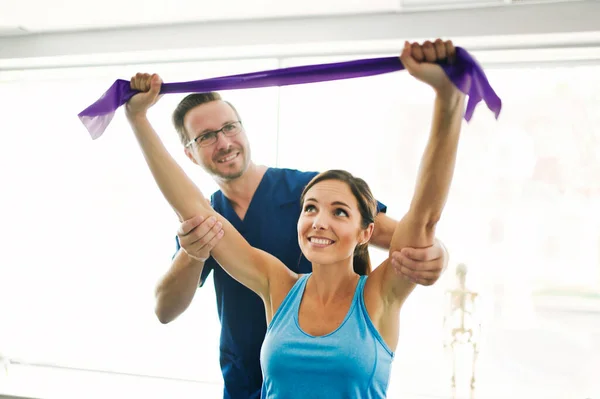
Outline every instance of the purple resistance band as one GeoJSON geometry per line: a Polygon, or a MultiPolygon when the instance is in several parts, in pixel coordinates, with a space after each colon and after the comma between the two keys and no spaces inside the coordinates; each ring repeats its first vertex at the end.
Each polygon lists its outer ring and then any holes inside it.
{"type": "MultiPolygon", "coordinates": [[[[281,86],[339,80],[377,75],[405,69],[398,56],[294,67],[186,82],[162,84],[160,94],[202,92],[281,86]]],[[[469,96],[464,119],[470,121],[477,104],[483,99],[491,111],[498,117],[502,106],[501,101],[490,85],[481,67],[463,48],[456,47],[456,58],[452,65],[443,63],[441,66],[449,78],[459,90],[469,96]]],[[[116,110],[139,92],[130,88],[130,81],[119,79],[95,102],[78,115],[93,139],[97,139],[102,135],[112,119],[116,110]]]]}

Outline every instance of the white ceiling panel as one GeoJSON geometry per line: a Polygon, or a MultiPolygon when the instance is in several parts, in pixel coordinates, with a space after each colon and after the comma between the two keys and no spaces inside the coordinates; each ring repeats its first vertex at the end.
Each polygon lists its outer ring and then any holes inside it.
{"type": "Polygon", "coordinates": [[[403,10],[448,9],[466,8],[473,7],[483,7],[493,5],[499,5],[503,4],[507,5],[514,4],[540,4],[578,2],[585,0],[400,0],[400,8],[403,10]]]}
{"type": "MultiPolygon", "coordinates": [[[[28,13],[25,6],[34,7],[33,0],[0,0],[0,71],[9,62],[13,66],[26,59],[37,60],[52,58],[52,62],[69,63],[68,57],[82,57],[78,62],[91,62],[86,56],[103,54],[103,62],[110,62],[109,55],[126,55],[130,57],[169,57],[177,59],[219,59],[237,57],[241,51],[249,57],[291,53],[301,47],[303,53],[317,54],[354,48],[370,49],[381,44],[396,49],[401,40],[443,37],[447,38],[510,37],[550,35],[595,34],[586,44],[597,46],[600,32],[600,0],[517,0],[497,6],[453,6],[448,8],[411,10],[404,5],[399,9],[391,0],[362,0],[370,3],[351,0],[295,0],[298,4],[288,7],[275,0],[253,0],[253,6],[233,6],[234,0],[212,0],[219,7],[201,8],[197,4],[208,0],[173,0],[168,11],[162,12],[160,7],[147,4],[136,11],[131,8],[138,0],[122,0],[124,5],[114,15],[94,3],[84,1],[88,9],[71,0],[63,0],[59,3],[64,6],[72,4],[70,11],[57,6],[58,0],[49,0],[28,13]],[[175,16],[174,9],[185,10],[184,4],[196,4],[175,16]],[[18,28],[21,24],[33,31],[25,35],[18,28]],[[225,4],[232,4],[230,13],[225,4]],[[8,5],[15,6],[7,13],[8,5]]],[[[105,0],[101,4],[108,8],[116,0],[105,0]]],[[[403,0],[423,2],[432,0],[403,0]]]]}
{"type": "Polygon", "coordinates": [[[401,0],[401,8],[405,10],[432,8],[451,8],[472,7],[503,4],[508,4],[512,2],[512,0],[401,0]]]}
{"type": "Polygon", "coordinates": [[[81,0],[0,0],[0,27],[7,29],[21,27],[31,32],[40,32],[110,28],[122,26],[136,26],[204,21],[269,18],[303,16],[334,15],[398,11],[399,0],[212,0],[103,0],[99,1],[81,0]]]}

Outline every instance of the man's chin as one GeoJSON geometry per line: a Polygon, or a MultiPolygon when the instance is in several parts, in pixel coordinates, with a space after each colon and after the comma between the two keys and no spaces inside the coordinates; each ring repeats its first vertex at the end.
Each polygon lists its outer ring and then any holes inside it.
{"type": "Polygon", "coordinates": [[[220,164],[213,161],[209,164],[202,164],[204,170],[210,174],[214,178],[227,181],[236,179],[242,176],[248,168],[249,164],[245,159],[241,153],[239,158],[230,163],[224,164],[220,164]]]}
{"type": "Polygon", "coordinates": [[[242,171],[235,172],[221,173],[217,173],[216,175],[223,180],[234,180],[242,176],[244,172],[242,171]]]}
{"type": "Polygon", "coordinates": [[[233,180],[239,178],[245,173],[245,169],[242,165],[234,167],[236,168],[229,167],[221,169],[217,166],[216,168],[212,170],[212,174],[217,177],[223,180],[233,180]]]}

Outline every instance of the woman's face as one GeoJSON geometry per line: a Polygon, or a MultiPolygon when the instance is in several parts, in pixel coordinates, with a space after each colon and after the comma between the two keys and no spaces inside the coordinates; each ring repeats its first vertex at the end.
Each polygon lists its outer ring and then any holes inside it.
{"type": "Polygon", "coordinates": [[[361,217],[357,200],[346,183],[338,180],[325,180],[316,184],[307,191],[304,200],[300,217],[297,225],[299,245],[305,257],[314,264],[333,264],[352,257],[356,246],[368,240],[370,231],[361,229],[361,217]]]}

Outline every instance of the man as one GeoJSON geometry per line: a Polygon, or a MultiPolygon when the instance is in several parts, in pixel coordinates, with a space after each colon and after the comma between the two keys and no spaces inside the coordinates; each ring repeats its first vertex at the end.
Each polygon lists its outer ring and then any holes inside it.
{"type": "MultiPolygon", "coordinates": [[[[310,273],[311,263],[303,258],[297,241],[296,224],[301,210],[300,197],[303,187],[318,173],[266,167],[252,163],[248,138],[237,110],[216,93],[191,94],[181,101],[173,115],[173,121],[188,158],[213,176],[220,188],[211,198],[212,207],[230,221],[251,245],[274,255],[296,273],[310,273]]],[[[218,312],[221,323],[220,361],[224,382],[224,399],[259,399],[262,381],[259,354],[266,330],[265,313],[261,298],[233,279],[210,258],[210,251],[222,236],[221,227],[213,220],[203,221],[199,216],[183,222],[178,232],[177,251],[169,270],[160,281],[156,290],[156,313],[161,323],[168,323],[181,314],[190,304],[198,285],[202,286],[209,273],[213,269],[218,312]]],[[[393,254],[394,268],[408,278],[421,285],[431,285],[438,279],[449,257],[438,240],[433,247],[419,249],[407,248],[393,254]]],[[[132,87],[142,91],[149,91],[145,102],[141,95],[138,99],[142,106],[127,104],[127,116],[133,128],[148,123],[145,112],[158,98],[158,92],[151,92],[149,83],[152,76],[138,73],[132,80],[132,87]]],[[[380,204],[371,243],[381,248],[388,249],[396,222],[385,214],[386,207],[380,204]]]]}

